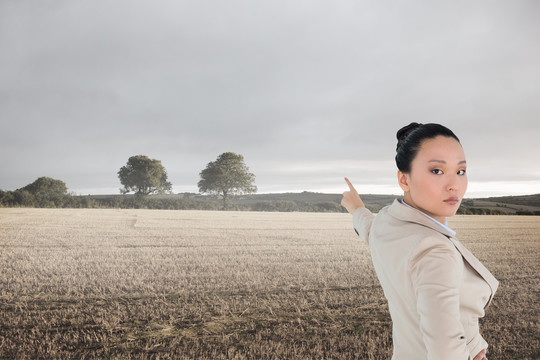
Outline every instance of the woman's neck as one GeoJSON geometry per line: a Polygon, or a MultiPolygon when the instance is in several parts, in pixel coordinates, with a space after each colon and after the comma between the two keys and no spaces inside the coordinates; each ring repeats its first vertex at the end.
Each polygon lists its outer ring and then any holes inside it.
{"type": "Polygon", "coordinates": [[[446,224],[446,217],[436,215],[417,205],[412,199],[409,192],[405,192],[403,201],[408,205],[418,210],[441,223],[442,224],[446,224]]]}

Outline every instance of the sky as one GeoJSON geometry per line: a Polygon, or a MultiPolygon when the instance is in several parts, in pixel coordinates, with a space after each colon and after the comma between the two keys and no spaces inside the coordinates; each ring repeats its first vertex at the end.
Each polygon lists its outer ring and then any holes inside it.
{"type": "Polygon", "coordinates": [[[394,161],[397,130],[410,122],[439,123],[451,128],[461,140],[467,158],[469,185],[467,197],[476,197],[540,193],[540,21],[540,4],[537,0],[409,1],[231,0],[227,1],[51,0],[0,0],[0,190],[16,190],[43,176],[61,179],[74,194],[119,194],[118,171],[132,155],[144,155],[161,161],[175,192],[198,192],[199,172],[224,152],[243,154],[247,166],[255,175],[259,193],[312,191],[338,194],[348,189],[342,178],[347,175],[361,194],[400,194],[394,161]]]}

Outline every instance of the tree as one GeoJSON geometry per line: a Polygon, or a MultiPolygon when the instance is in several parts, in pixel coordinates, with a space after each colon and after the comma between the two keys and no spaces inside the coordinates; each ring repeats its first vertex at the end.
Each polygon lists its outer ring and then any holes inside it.
{"type": "Polygon", "coordinates": [[[201,179],[198,183],[199,191],[203,193],[211,193],[219,195],[223,197],[223,207],[225,210],[228,206],[229,195],[236,195],[257,192],[257,188],[254,183],[255,179],[255,175],[249,172],[249,168],[245,165],[243,156],[231,152],[227,152],[219,155],[216,161],[208,163],[206,168],[200,172],[201,179]]]}
{"type": "Polygon", "coordinates": [[[14,192],[0,190],[0,206],[12,206],[14,203],[15,199],[13,193],[14,192]]]}
{"type": "Polygon", "coordinates": [[[40,177],[32,183],[20,189],[16,190],[16,198],[21,201],[21,204],[26,206],[30,205],[31,200],[29,196],[31,194],[35,200],[36,204],[41,207],[56,207],[61,205],[65,201],[67,194],[67,186],[63,181],[54,179],[49,177],[40,177]]]}
{"type": "Polygon", "coordinates": [[[126,166],[121,167],[118,173],[120,181],[124,188],[119,190],[124,194],[133,191],[139,195],[147,195],[155,193],[162,194],[171,190],[172,184],[167,181],[167,172],[159,160],[149,158],[143,155],[137,155],[129,158],[126,166]]]}

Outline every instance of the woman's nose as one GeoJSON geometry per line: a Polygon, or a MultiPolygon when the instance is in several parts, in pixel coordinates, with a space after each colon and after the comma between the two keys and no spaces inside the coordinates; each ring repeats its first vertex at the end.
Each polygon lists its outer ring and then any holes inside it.
{"type": "Polygon", "coordinates": [[[450,176],[447,183],[447,190],[449,191],[453,191],[458,190],[458,181],[457,176],[450,176]]]}

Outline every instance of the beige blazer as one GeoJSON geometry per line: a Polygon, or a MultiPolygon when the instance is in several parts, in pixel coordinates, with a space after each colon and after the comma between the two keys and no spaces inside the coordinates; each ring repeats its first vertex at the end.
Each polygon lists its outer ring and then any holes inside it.
{"type": "Polygon", "coordinates": [[[490,302],[498,286],[498,282],[476,257],[445,229],[414,209],[410,208],[395,199],[393,204],[384,208],[375,216],[365,208],[357,209],[353,215],[353,225],[359,236],[368,242],[374,267],[387,299],[393,325],[393,360],[419,359],[456,360],[472,359],[481,351],[489,346],[479,333],[478,319],[484,316],[484,310],[490,302]]]}

